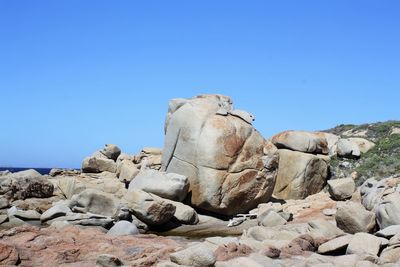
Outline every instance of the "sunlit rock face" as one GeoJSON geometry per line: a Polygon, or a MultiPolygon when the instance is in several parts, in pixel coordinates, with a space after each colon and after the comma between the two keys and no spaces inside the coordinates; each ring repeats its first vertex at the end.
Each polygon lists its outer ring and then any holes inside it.
{"type": "Polygon", "coordinates": [[[252,115],[245,111],[233,109],[231,98],[220,95],[202,95],[189,99],[174,99],[170,101],[165,126],[166,135],[163,153],[161,170],[181,174],[187,176],[190,182],[189,199],[193,206],[213,212],[228,215],[244,212],[269,199],[273,190],[275,179],[275,169],[276,165],[275,146],[265,140],[251,124],[254,119],[252,115]]]}

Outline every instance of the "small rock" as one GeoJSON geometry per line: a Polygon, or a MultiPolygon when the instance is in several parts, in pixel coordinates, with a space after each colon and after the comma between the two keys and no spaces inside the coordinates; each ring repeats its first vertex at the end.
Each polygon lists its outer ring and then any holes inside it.
{"type": "Polygon", "coordinates": [[[314,236],[319,236],[327,238],[334,238],[340,235],[343,235],[344,233],[342,230],[337,227],[332,223],[322,219],[316,219],[308,222],[308,224],[311,228],[311,234],[312,232],[314,236]]]}
{"type": "Polygon", "coordinates": [[[381,245],[381,239],[377,237],[367,233],[356,233],[350,241],[348,246],[347,249],[346,254],[357,254],[359,255],[364,254],[368,254],[377,256],[379,252],[381,245]]]}
{"type": "Polygon", "coordinates": [[[40,220],[40,219],[41,214],[34,210],[22,211],[24,210],[17,210],[14,214],[14,216],[20,219],[25,220],[40,220]]]}
{"type": "Polygon", "coordinates": [[[375,235],[379,237],[390,238],[398,234],[400,234],[400,225],[391,225],[375,233],[375,235]]]}
{"type": "Polygon", "coordinates": [[[354,267],[373,267],[377,266],[377,265],[370,261],[364,260],[360,261],[358,261],[354,267]]]}
{"type": "Polygon", "coordinates": [[[216,257],[214,253],[207,245],[201,243],[187,248],[177,252],[170,254],[170,258],[172,262],[182,265],[193,266],[201,267],[202,266],[213,266],[216,261],[216,257]]]}
{"type": "Polygon", "coordinates": [[[283,225],[287,223],[287,221],[281,216],[276,212],[273,210],[271,209],[261,214],[257,217],[258,223],[258,224],[262,226],[266,226],[271,227],[279,225],[283,225]]]}
{"type": "Polygon", "coordinates": [[[287,248],[282,249],[282,253],[284,253],[290,255],[300,255],[307,251],[311,251],[312,252],[316,251],[317,247],[318,247],[313,237],[307,234],[304,234],[292,240],[288,246],[287,248]]]}
{"type": "Polygon", "coordinates": [[[253,250],[248,246],[247,245],[234,243],[233,242],[225,245],[219,246],[215,252],[217,262],[218,261],[226,261],[230,259],[242,256],[246,256],[250,254],[253,250]]]}
{"type": "Polygon", "coordinates": [[[333,239],[329,241],[324,243],[318,247],[318,253],[323,254],[328,254],[333,253],[339,250],[345,249],[348,245],[350,241],[353,237],[352,235],[345,235],[333,239]]]}
{"type": "Polygon", "coordinates": [[[117,146],[112,144],[106,144],[105,146],[100,152],[108,158],[114,160],[112,161],[116,161],[118,157],[121,153],[121,149],[117,146]]]}
{"type": "Polygon", "coordinates": [[[0,265],[3,266],[15,266],[18,264],[19,258],[19,254],[17,250],[14,246],[2,243],[0,243],[0,265]]]}
{"type": "Polygon", "coordinates": [[[280,254],[281,254],[281,250],[275,247],[271,246],[263,249],[259,252],[260,254],[273,259],[275,258],[279,258],[280,254]]]}
{"type": "Polygon", "coordinates": [[[335,218],[338,227],[348,233],[354,234],[360,232],[372,232],[375,228],[376,223],[375,219],[375,215],[372,211],[367,211],[361,204],[349,201],[338,206],[337,211],[335,218]]]}
{"type": "Polygon", "coordinates": [[[4,209],[10,207],[10,204],[8,199],[3,197],[1,197],[0,200],[0,209],[4,209]]]}
{"type": "Polygon", "coordinates": [[[374,143],[366,139],[357,137],[356,137],[349,138],[350,141],[357,144],[358,147],[361,153],[365,153],[372,149],[375,145],[374,143]]]}
{"type": "Polygon", "coordinates": [[[178,201],[183,201],[188,193],[189,187],[189,181],[187,177],[179,174],[171,173],[166,173],[150,169],[146,169],[140,171],[135,178],[129,185],[129,190],[142,190],[149,193],[152,193],[163,198],[178,201]]]}
{"type": "Polygon", "coordinates": [[[358,145],[354,142],[348,139],[339,139],[337,146],[337,153],[339,157],[342,157],[354,159],[358,159],[361,155],[361,153],[358,145]]]}
{"type": "Polygon", "coordinates": [[[139,220],[136,216],[132,215],[131,214],[132,219],[132,223],[136,226],[139,232],[139,233],[143,234],[147,232],[149,230],[149,226],[145,223],[139,220]]]}
{"type": "Polygon", "coordinates": [[[117,175],[120,181],[123,182],[130,182],[138,175],[139,171],[139,170],[135,164],[130,160],[122,160],[117,166],[117,175]]]}
{"type": "Polygon", "coordinates": [[[72,212],[70,208],[68,206],[60,204],[56,205],[46,211],[40,216],[40,220],[43,222],[45,222],[49,220],[51,220],[58,217],[67,215],[67,214],[72,212]]]}
{"type": "Polygon", "coordinates": [[[400,223],[400,196],[399,192],[394,192],[384,197],[379,205],[376,210],[376,219],[379,226],[382,229],[392,225],[399,225],[400,223]]]}
{"type": "Polygon", "coordinates": [[[84,213],[88,212],[96,214],[99,214],[107,216],[111,216],[115,214],[117,209],[118,204],[118,200],[111,194],[95,189],[89,188],[91,189],[86,189],[78,194],[73,196],[70,203],[71,210],[75,212],[80,212],[84,213]]]}
{"type": "Polygon", "coordinates": [[[94,155],[85,158],[82,163],[82,172],[85,173],[100,173],[106,171],[113,173],[117,172],[116,171],[116,163],[112,160],[104,156],[95,153],[94,155]]]}
{"type": "Polygon", "coordinates": [[[72,225],[70,224],[66,221],[55,221],[51,223],[50,226],[51,227],[52,227],[56,229],[61,229],[67,226],[72,225]]]}
{"type": "Polygon", "coordinates": [[[4,214],[0,215],[0,224],[1,224],[7,221],[8,220],[8,216],[4,214]]]}
{"type": "Polygon", "coordinates": [[[122,235],[135,235],[139,234],[139,232],[135,224],[132,223],[127,221],[118,221],[107,233],[107,235],[121,236],[122,235]]]}
{"type": "Polygon", "coordinates": [[[148,224],[153,225],[160,225],[165,223],[173,217],[176,210],[176,207],[170,203],[168,203],[155,197],[148,193],[141,190],[129,190],[125,195],[123,200],[133,212],[136,217],[148,224]]]}
{"type": "Polygon", "coordinates": [[[343,179],[338,179],[330,180],[326,183],[328,183],[328,190],[332,198],[339,201],[344,200],[351,198],[351,197],[354,192],[356,188],[354,180],[351,178],[341,178],[343,179]]]}
{"type": "MultiPolygon", "coordinates": [[[[273,263],[272,259],[269,258],[264,256],[255,254],[251,254],[250,257],[240,257],[232,259],[228,261],[220,261],[216,262],[215,267],[246,267],[248,266],[255,267],[276,266],[271,263],[273,263]]],[[[283,266],[281,265],[276,265],[279,266],[283,266]]]]}
{"type": "Polygon", "coordinates": [[[101,254],[103,255],[99,255],[96,261],[96,265],[103,267],[109,267],[122,266],[123,264],[117,257],[112,255],[106,254],[101,254]]]}
{"type": "Polygon", "coordinates": [[[170,261],[164,261],[159,263],[155,266],[158,267],[182,267],[182,266],[177,264],[170,261]]]}
{"type": "Polygon", "coordinates": [[[337,210],[335,209],[324,209],[323,212],[324,215],[327,216],[334,216],[336,214],[337,210]]]}

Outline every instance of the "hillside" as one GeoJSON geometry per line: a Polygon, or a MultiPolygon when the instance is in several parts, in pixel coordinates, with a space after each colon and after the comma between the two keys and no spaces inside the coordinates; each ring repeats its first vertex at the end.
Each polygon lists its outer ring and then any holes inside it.
{"type": "Polygon", "coordinates": [[[394,175],[400,174],[400,121],[389,121],[385,122],[379,122],[370,124],[354,125],[341,125],[326,131],[343,137],[359,137],[364,138],[375,143],[375,147],[363,154],[359,160],[354,159],[332,158],[331,165],[332,178],[341,178],[351,176],[351,174],[356,175],[356,180],[359,185],[367,179],[373,177],[379,180],[380,179],[394,175]]]}

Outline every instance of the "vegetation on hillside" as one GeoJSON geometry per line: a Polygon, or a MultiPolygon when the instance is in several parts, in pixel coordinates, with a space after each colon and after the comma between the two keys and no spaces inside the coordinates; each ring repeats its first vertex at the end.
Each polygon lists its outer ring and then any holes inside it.
{"type": "Polygon", "coordinates": [[[362,155],[361,159],[355,160],[337,158],[333,158],[331,164],[332,176],[338,178],[351,176],[352,173],[356,172],[357,178],[357,183],[360,184],[369,178],[373,178],[380,179],[394,175],[400,175],[400,121],[390,121],[386,122],[380,122],[371,124],[355,125],[340,125],[327,131],[344,137],[361,137],[369,140],[375,143],[377,145],[366,153],[362,155]]]}

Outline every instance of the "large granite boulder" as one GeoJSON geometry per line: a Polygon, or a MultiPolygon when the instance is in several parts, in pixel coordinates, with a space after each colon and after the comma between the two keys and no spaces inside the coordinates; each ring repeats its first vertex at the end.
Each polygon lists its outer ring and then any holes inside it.
{"type": "Polygon", "coordinates": [[[8,174],[0,177],[0,199],[5,199],[10,201],[17,200],[21,200],[29,198],[47,198],[53,196],[54,186],[47,178],[36,171],[32,169],[30,170],[22,171],[8,174]]]}
{"type": "Polygon", "coordinates": [[[161,170],[170,173],[177,173],[188,177],[190,183],[189,200],[193,206],[206,210],[227,215],[231,215],[247,211],[268,200],[272,194],[275,178],[273,159],[264,153],[267,143],[261,135],[251,125],[253,118],[249,113],[233,109],[230,98],[222,95],[202,95],[191,99],[175,99],[170,102],[165,126],[166,134],[162,158],[162,165],[161,170]]]}
{"type": "Polygon", "coordinates": [[[275,196],[282,199],[303,199],[312,194],[320,192],[323,188],[325,186],[328,174],[329,158],[328,156],[310,154],[284,149],[279,149],[279,165],[274,192],[275,196]]]}
{"type": "Polygon", "coordinates": [[[328,154],[329,152],[328,143],[323,133],[318,133],[302,131],[285,131],[276,135],[271,138],[272,143],[280,149],[288,149],[301,152],[319,154],[328,154]]]}
{"type": "Polygon", "coordinates": [[[166,173],[151,169],[144,169],[139,172],[135,178],[129,185],[129,190],[135,190],[139,189],[149,193],[152,193],[164,198],[178,201],[182,201],[185,199],[189,189],[189,183],[188,178],[182,175],[173,173],[166,173]]]}

